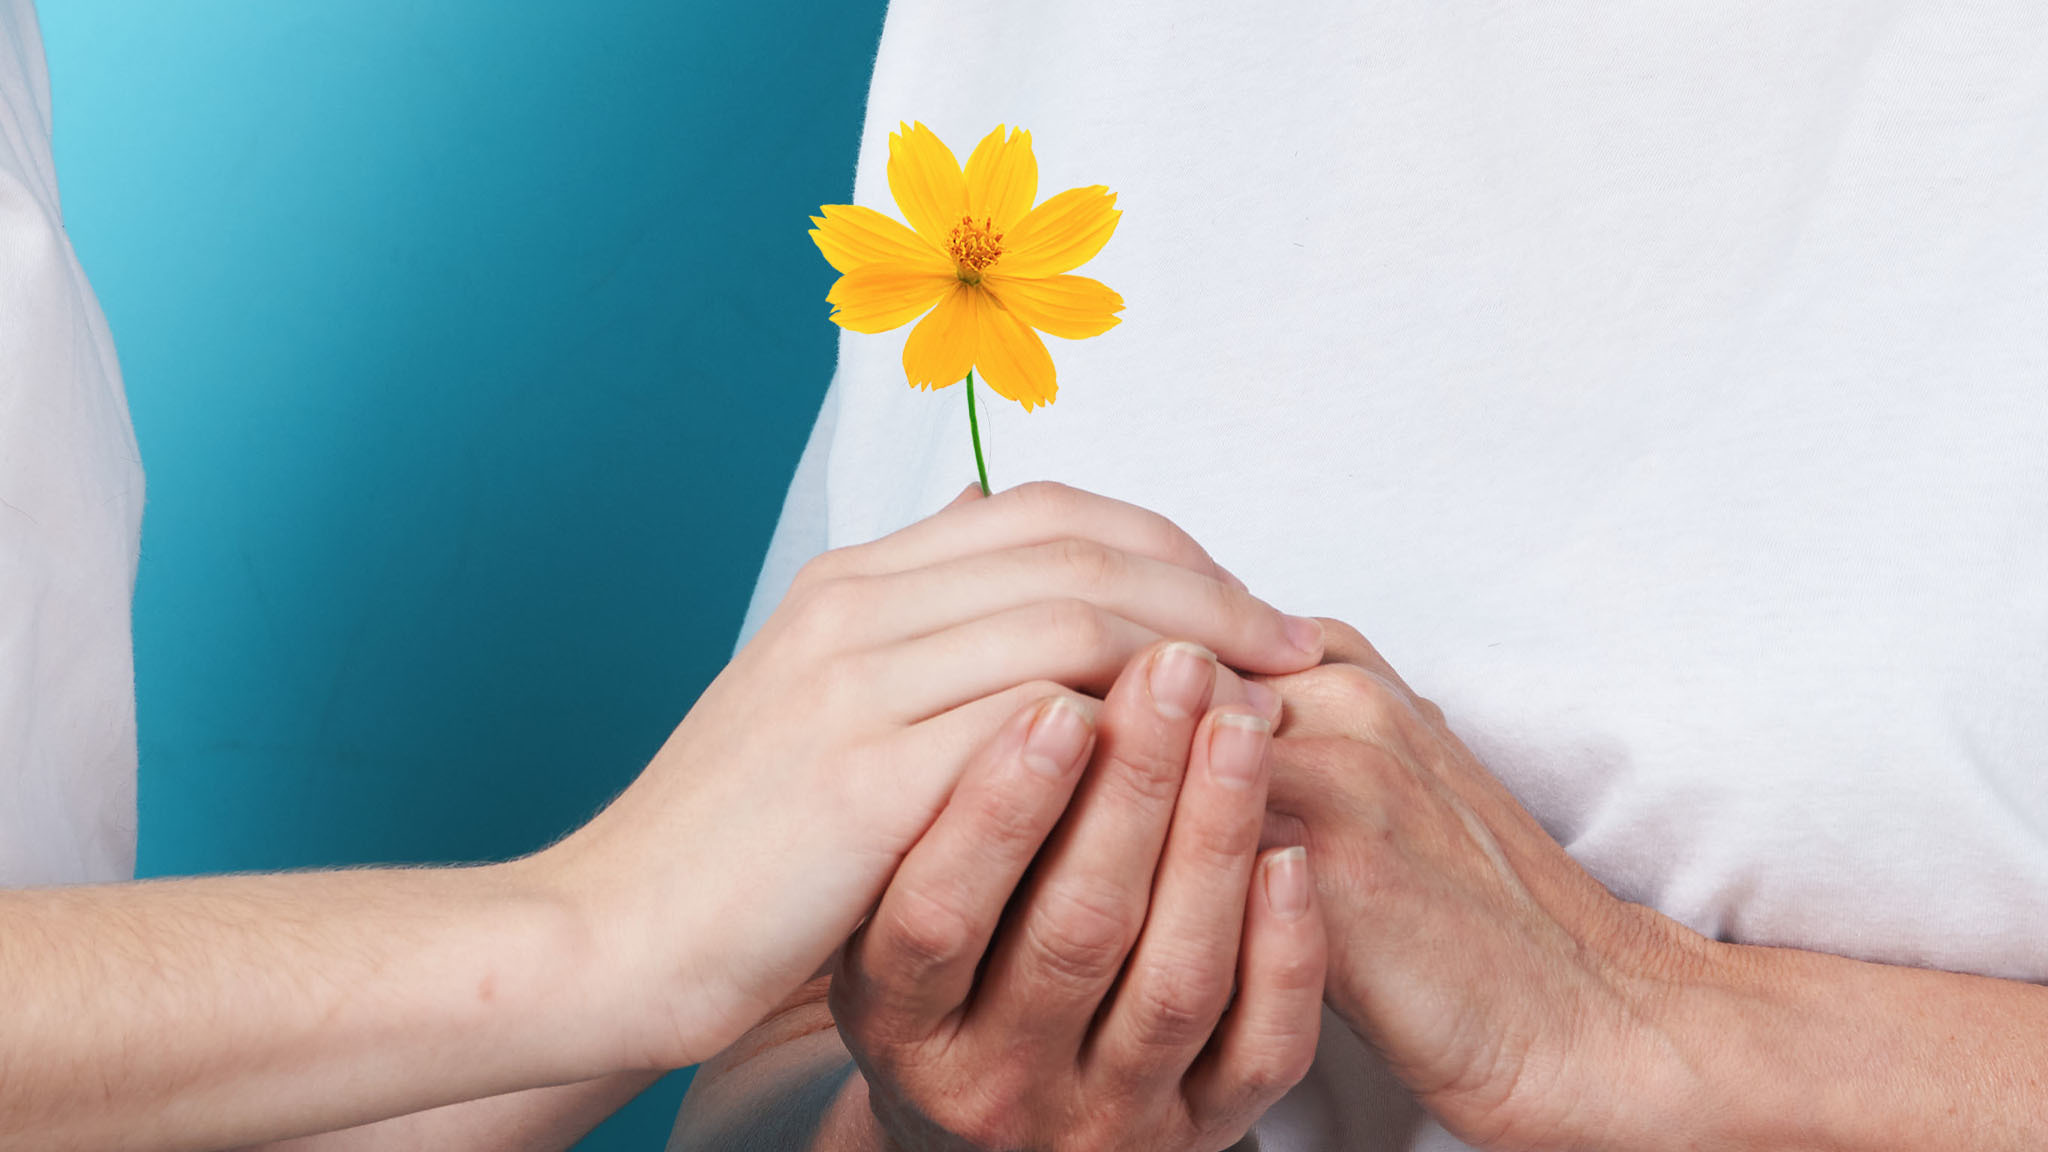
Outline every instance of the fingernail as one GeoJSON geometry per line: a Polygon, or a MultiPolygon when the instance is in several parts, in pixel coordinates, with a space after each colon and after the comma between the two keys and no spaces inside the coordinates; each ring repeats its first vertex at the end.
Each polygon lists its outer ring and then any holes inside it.
{"type": "Polygon", "coordinates": [[[1319,654],[1322,648],[1324,633],[1323,627],[1319,621],[1312,618],[1293,616],[1286,616],[1284,624],[1285,631],[1291,643],[1303,652],[1319,654]]]}
{"type": "Polygon", "coordinates": [[[1277,720],[1280,712],[1280,698],[1277,692],[1263,683],[1253,680],[1247,679],[1243,681],[1246,704],[1253,712],[1271,721],[1277,720]]]}
{"type": "Polygon", "coordinates": [[[1175,642],[1164,647],[1154,658],[1148,674],[1148,689],[1158,712],[1169,719],[1180,719],[1191,716],[1203,706],[1213,680],[1214,654],[1202,646],[1185,642],[1175,642]]]}
{"type": "Polygon", "coordinates": [[[1026,738],[1022,758],[1025,765],[1035,773],[1048,778],[1061,778],[1077,765],[1091,737],[1091,725],[1079,707],[1066,697],[1055,697],[1041,708],[1026,738]]]}
{"type": "Polygon", "coordinates": [[[1209,751],[1209,767],[1218,782],[1227,787],[1240,790],[1250,788],[1257,780],[1262,769],[1271,726],[1263,717],[1230,712],[1217,714],[1211,727],[1209,751]]]}
{"type": "Polygon", "coordinates": [[[1266,858],[1263,868],[1267,899],[1276,916],[1283,921],[1296,921],[1307,913],[1309,902],[1309,882],[1305,847],[1293,846],[1272,853],[1266,858]]]}

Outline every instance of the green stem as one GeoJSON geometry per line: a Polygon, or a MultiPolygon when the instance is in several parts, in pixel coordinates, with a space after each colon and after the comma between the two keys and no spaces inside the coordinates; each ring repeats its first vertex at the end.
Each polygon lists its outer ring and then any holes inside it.
{"type": "Polygon", "coordinates": [[[979,431],[975,402],[974,378],[971,367],[965,378],[968,411],[975,458],[981,489],[985,497],[991,494],[979,431]]]}

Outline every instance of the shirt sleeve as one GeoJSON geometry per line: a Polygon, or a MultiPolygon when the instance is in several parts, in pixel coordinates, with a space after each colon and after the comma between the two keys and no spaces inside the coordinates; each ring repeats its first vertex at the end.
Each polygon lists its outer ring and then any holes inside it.
{"type": "Polygon", "coordinates": [[[746,646],[784,596],[802,564],[828,549],[827,466],[837,420],[839,391],[836,382],[828,390],[786,495],[781,513],[749,605],[735,649],[746,646]]]}

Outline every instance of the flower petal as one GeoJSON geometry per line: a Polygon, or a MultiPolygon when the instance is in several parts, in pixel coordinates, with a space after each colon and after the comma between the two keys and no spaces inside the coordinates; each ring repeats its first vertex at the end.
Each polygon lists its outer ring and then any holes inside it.
{"type": "Polygon", "coordinates": [[[823,215],[810,217],[817,227],[809,234],[832,267],[845,274],[865,265],[890,263],[932,267],[935,271],[950,272],[953,264],[944,254],[909,228],[882,213],[864,207],[847,205],[825,205],[820,210],[823,215]]]}
{"type": "Polygon", "coordinates": [[[1120,214],[1114,207],[1116,197],[1103,185],[1065,191],[1032,209],[1005,237],[1004,252],[995,267],[1009,276],[1043,277],[1069,272],[1097,254],[1114,231],[1120,214]]]}
{"type": "Polygon", "coordinates": [[[1023,405],[1027,411],[1054,400],[1057,390],[1055,367],[1049,353],[1036,331],[992,300],[986,300],[979,309],[975,355],[976,365],[988,386],[998,393],[1023,405]]]}
{"type": "Polygon", "coordinates": [[[998,233],[1008,232],[1030,210],[1035,199],[1038,180],[1038,170],[1028,131],[999,126],[977,145],[965,165],[966,213],[974,219],[989,219],[998,233]]]}
{"type": "Polygon", "coordinates": [[[924,312],[942,299],[949,286],[960,283],[951,272],[934,272],[926,268],[897,264],[865,265],[842,275],[828,292],[827,301],[835,306],[829,318],[843,328],[864,333],[876,333],[896,328],[924,312]]]}
{"type": "Polygon", "coordinates": [[[1101,334],[1120,322],[1116,314],[1125,308],[1121,296],[1100,282],[1086,277],[1063,275],[1044,278],[1022,278],[991,273],[984,277],[983,286],[1022,321],[1053,336],[1069,339],[1081,339],[1101,334]]]}
{"type": "Polygon", "coordinates": [[[932,244],[944,250],[951,231],[966,214],[965,181],[958,160],[936,134],[920,123],[902,126],[890,137],[887,176],[891,191],[905,220],[932,244]]]}
{"type": "Polygon", "coordinates": [[[936,309],[913,329],[905,344],[903,362],[907,380],[912,386],[925,389],[939,389],[962,380],[973,365],[976,345],[978,313],[987,306],[979,291],[955,279],[953,288],[936,309]]]}

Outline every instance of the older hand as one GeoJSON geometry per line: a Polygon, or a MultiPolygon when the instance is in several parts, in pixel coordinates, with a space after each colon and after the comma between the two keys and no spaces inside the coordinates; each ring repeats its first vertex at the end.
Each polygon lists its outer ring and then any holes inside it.
{"type": "Polygon", "coordinates": [[[1156,647],[1121,677],[1102,708],[1093,768],[1084,778],[1080,725],[1066,753],[1035,751],[1044,727],[1006,733],[998,747],[1023,747],[1006,770],[972,775],[902,865],[875,914],[847,949],[830,991],[834,1016],[866,1079],[867,1100],[888,1144],[897,1149],[1219,1149],[1229,1145],[1306,1070],[1315,1053],[1325,944],[1300,848],[1257,857],[1267,778],[1271,693],[1254,692],[1250,706],[1208,709],[1218,668],[1191,644],[1156,647]]]}
{"type": "Polygon", "coordinates": [[[1313,856],[1330,932],[1330,1002],[1447,1129],[1469,1143],[1489,1149],[1649,1148],[1656,1119],[1637,1104],[1688,1091],[1691,1074],[1655,1022],[1672,980],[1698,961],[1707,942],[1650,909],[1617,900],[1565,853],[1447,727],[1441,710],[1412,692],[1363,637],[1343,624],[1325,621],[1330,664],[1270,681],[1284,695],[1286,716],[1276,738],[1272,835],[1307,843],[1313,856]]]}

